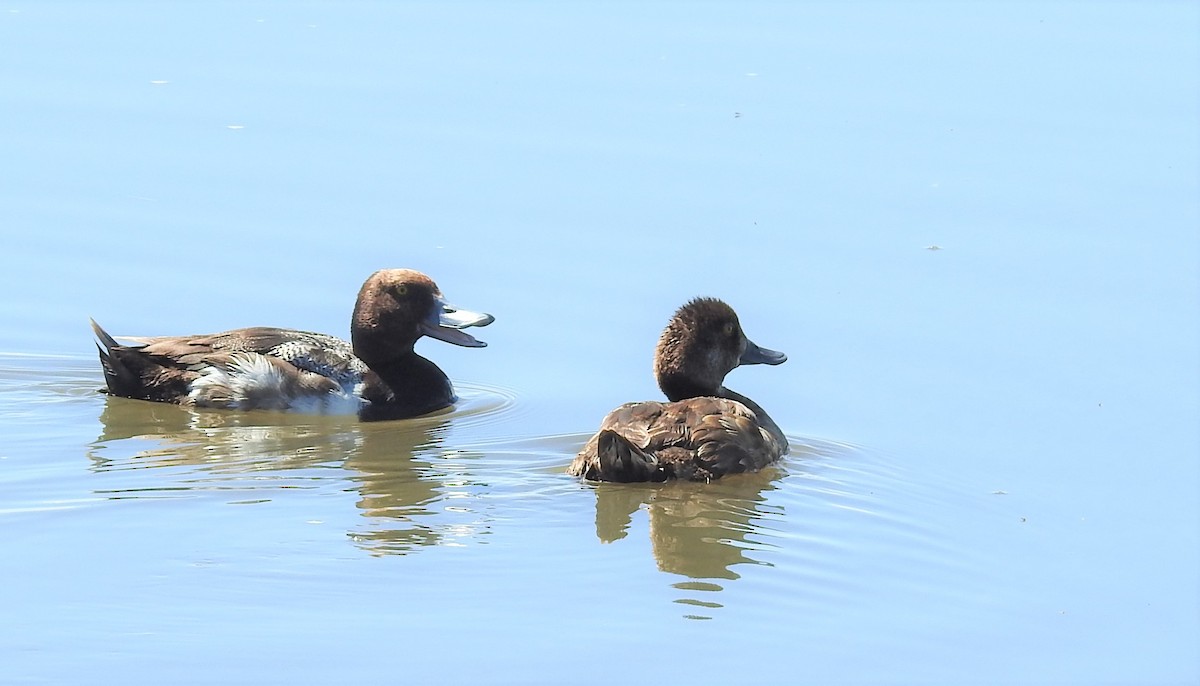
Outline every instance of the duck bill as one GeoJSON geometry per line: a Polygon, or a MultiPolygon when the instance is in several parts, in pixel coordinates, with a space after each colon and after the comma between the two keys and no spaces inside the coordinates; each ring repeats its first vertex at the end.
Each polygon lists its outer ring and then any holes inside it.
{"type": "Polygon", "coordinates": [[[761,347],[748,339],[746,341],[746,347],[739,359],[739,365],[745,365],[760,364],[777,365],[786,361],[787,357],[784,353],[761,347]]]}
{"type": "Polygon", "coordinates": [[[460,346],[477,348],[486,347],[486,343],[475,338],[461,329],[474,326],[487,326],[494,321],[493,315],[464,310],[439,300],[435,309],[429,318],[421,323],[420,330],[423,335],[460,346]]]}

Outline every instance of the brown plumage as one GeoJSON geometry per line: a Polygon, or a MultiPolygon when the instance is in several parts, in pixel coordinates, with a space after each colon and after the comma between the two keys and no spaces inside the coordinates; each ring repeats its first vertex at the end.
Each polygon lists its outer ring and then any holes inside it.
{"type": "Polygon", "coordinates": [[[662,334],[655,353],[655,376],[669,402],[638,402],[622,405],[606,415],[598,432],[587,443],[568,468],[568,473],[594,480],[629,482],[677,479],[708,481],[726,474],[755,471],[779,459],[788,449],[786,437],[766,412],[753,401],[723,386],[724,376],[741,364],[780,364],[786,360],[785,354],[759,347],[745,337],[734,309],[718,299],[698,298],[680,307],[662,334]]]}
{"type": "Polygon", "coordinates": [[[434,281],[414,270],[388,269],[372,273],[359,291],[351,321],[352,343],[324,334],[268,327],[239,329],[211,335],[132,338],[139,345],[122,345],[92,320],[109,393],[131,398],[217,408],[292,410],[327,413],[354,411],[366,420],[414,416],[446,407],[457,400],[448,378],[434,363],[414,353],[413,345],[424,334],[468,348],[486,345],[460,330],[467,326],[484,326],[494,321],[491,315],[467,312],[447,305],[434,281]]]}

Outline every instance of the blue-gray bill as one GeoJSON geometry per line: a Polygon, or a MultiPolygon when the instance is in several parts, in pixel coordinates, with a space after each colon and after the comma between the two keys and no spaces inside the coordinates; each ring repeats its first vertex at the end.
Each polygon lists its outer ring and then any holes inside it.
{"type": "Polygon", "coordinates": [[[748,339],[746,341],[746,347],[739,359],[739,365],[761,364],[777,365],[786,361],[787,357],[784,353],[761,347],[748,339]]]}
{"type": "Polygon", "coordinates": [[[439,306],[420,326],[421,332],[427,336],[460,346],[477,348],[486,347],[486,343],[461,330],[473,326],[486,326],[492,323],[495,319],[492,315],[465,310],[453,306],[441,300],[439,306]]]}

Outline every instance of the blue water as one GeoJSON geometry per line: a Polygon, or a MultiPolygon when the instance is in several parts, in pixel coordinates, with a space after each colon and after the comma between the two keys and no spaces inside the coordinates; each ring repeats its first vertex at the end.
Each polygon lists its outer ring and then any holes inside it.
{"type": "Polygon", "coordinates": [[[8,3],[0,6],[0,194],[5,262],[0,276],[0,590],[0,683],[277,683],[400,679],[417,683],[1195,683],[1200,677],[1200,364],[1200,141],[1200,12],[1194,3],[448,3],[8,3]],[[417,347],[449,372],[463,400],[450,414],[367,426],[343,419],[193,411],[105,397],[86,317],[121,335],[184,334],[268,324],[346,335],[356,288],[378,267],[413,267],[434,276],[451,302],[497,315],[478,351],[423,340],[417,347]],[[793,452],[778,469],[704,485],[584,485],[561,473],[603,415],[620,402],[659,397],[649,370],[653,344],[674,308],[697,294],[726,298],[755,342],[789,354],[786,365],[735,370],[727,384],[764,405],[791,438],[793,452]]]}

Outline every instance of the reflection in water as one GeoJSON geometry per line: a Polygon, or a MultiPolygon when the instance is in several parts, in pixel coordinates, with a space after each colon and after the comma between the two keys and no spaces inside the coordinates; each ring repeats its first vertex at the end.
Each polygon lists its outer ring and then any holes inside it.
{"type": "MultiPolygon", "coordinates": [[[[670,482],[662,484],[596,483],[596,532],[601,541],[610,542],[625,538],[634,514],[645,505],[648,515],[652,552],[660,571],[688,577],[692,580],[672,584],[677,589],[688,592],[688,596],[675,601],[698,609],[722,607],[711,595],[724,589],[712,579],[735,580],[740,576],[733,567],[743,564],[770,564],[751,558],[752,551],[764,546],[753,539],[752,534],[765,532],[764,519],[782,515],[783,507],[767,504],[765,494],[776,489],[774,482],[780,475],[778,468],[769,468],[760,472],[734,475],[710,483],[670,482]]],[[[707,615],[687,614],[692,619],[708,619],[707,615]]]]}
{"type": "Polygon", "coordinates": [[[489,533],[489,525],[469,504],[478,486],[467,473],[467,465],[480,454],[444,448],[443,438],[450,419],[442,415],[390,424],[416,424],[400,431],[378,431],[382,424],[361,425],[364,439],[358,450],[347,456],[344,465],[353,472],[350,477],[360,495],[357,506],[368,519],[367,525],[351,533],[351,538],[364,548],[376,553],[405,553],[420,546],[458,544],[489,533]]]}
{"type": "MultiPolygon", "coordinates": [[[[465,466],[476,454],[444,448],[443,441],[451,416],[459,418],[464,412],[453,411],[410,420],[364,424],[351,417],[331,417],[264,412],[235,412],[184,409],[179,406],[108,397],[101,418],[103,430],[88,452],[96,473],[129,472],[120,486],[96,492],[111,499],[168,497],[205,490],[244,494],[229,502],[248,503],[269,501],[276,489],[355,490],[359,495],[357,506],[367,520],[347,533],[357,544],[374,553],[406,553],[420,546],[458,543],[487,533],[488,524],[467,506],[449,503],[475,493],[465,466]],[[156,469],[151,483],[132,470],[156,469]],[[175,469],[177,477],[164,484],[164,473],[175,469]]],[[[472,407],[465,414],[490,411],[488,407],[472,407]]]]}

